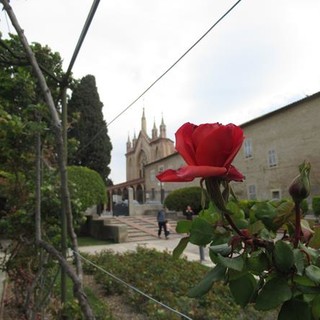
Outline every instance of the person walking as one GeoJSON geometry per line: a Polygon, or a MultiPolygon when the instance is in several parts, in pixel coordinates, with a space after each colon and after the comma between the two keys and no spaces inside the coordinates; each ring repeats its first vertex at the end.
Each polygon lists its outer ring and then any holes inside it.
{"type": "Polygon", "coordinates": [[[194,213],[190,205],[188,205],[185,211],[184,215],[185,215],[187,220],[192,220],[193,218],[194,213]]]}
{"type": "Polygon", "coordinates": [[[168,232],[166,223],[165,210],[164,208],[163,208],[159,210],[157,215],[158,229],[158,237],[161,238],[161,233],[163,228],[164,234],[166,239],[168,239],[168,232]]]}

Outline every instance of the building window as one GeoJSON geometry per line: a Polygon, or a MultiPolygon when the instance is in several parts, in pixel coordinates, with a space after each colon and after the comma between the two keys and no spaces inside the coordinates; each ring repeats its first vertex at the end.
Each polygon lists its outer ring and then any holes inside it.
{"type": "Polygon", "coordinates": [[[268,151],[268,161],[269,167],[273,167],[277,166],[278,163],[277,158],[276,151],[273,149],[268,151]]]}
{"type": "Polygon", "coordinates": [[[274,200],[279,200],[281,199],[281,195],[280,190],[276,189],[278,190],[271,190],[271,199],[274,200]]]}
{"type": "Polygon", "coordinates": [[[248,199],[251,200],[255,200],[257,199],[256,190],[256,186],[254,185],[249,185],[248,188],[248,199]]]}
{"type": "Polygon", "coordinates": [[[155,200],[155,190],[153,187],[151,190],[151,200],[155,200]]]}
{"type": "Polygon", "coordinates": [[[150,181],[152,182],[156,181],[156,177],[155,170],[151,170],[150,173],[150,181]]]}
{"type": "Polygon", "coordinates": [[[251,158],[253,156],[252,147],[252,140],[249,138],[244,141],[244,148],[245,158],[251,158]]]}

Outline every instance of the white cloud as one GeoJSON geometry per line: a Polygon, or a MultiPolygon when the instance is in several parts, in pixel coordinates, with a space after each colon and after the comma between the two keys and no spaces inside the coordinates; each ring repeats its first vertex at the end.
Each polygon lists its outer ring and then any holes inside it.
{"type": "MultiPolygon", "coordinates": [[[[256,0],[242,2],[222,21],[181,61],[140,100],[110,125],[109,132],[114,148],[112,153],[111,178],[115,183],[123,182],[125,178],[125,153],[128,134],[139,133],[142,108],[145,107],[149,133],[155,120],[158,127],[163,113],[169,138],[174,139],[174,133],[182,123],[188,121],[196,123],[211,122],[234,123],[239,124],[319,90],[320,86],[320,45],[317,40],[317,32],[320,28],[320,2],[316,0],[256,0]]],[[[233,5],[236,1],[186,0],[112,0],[101,1],[73,69],[75,77],[80,78],[88,74],[95,75],[101,100],[104,105],[105,121],[110,122],[136,98],[171,65],[219,18],[233,5]]],[[[51,49],[60,53],[67,68],[78,39],[93,1],[63,0],[18,0],[10,2],[30,43],[34,41],[49,45],[51,49]]],[[[0,12],[0,27],[3,32],[7,27],[4,12],[0,12]]]]}

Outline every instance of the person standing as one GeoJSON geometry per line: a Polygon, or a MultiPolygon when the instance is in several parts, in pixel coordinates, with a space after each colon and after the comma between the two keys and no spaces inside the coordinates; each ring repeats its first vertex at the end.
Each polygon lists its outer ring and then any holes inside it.
{"type": "Polygon", "coordinates": [[[161,238],[161,234],[162,230],[163,229],[165,236],[166,239],[168,239],[168,232],[166,223],[165,210],[164,208],[163,208],[159,210],[157,215],[158,229],[158,237],[161,238]]]}
{"type": "Polygon", "coordinates": [[[185,215],[187,220],[192,220],[193,218],[194,213],[190,205],[188,205],[185,211],[184,215],[185,215]]]}

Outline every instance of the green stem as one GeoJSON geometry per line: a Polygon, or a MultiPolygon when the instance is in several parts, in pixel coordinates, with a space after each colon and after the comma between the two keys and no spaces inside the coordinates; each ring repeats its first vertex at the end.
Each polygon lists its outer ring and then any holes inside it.
{"type": "Polygon", "coordinates": [[[241,231],[235,224],[232,218],[225,205],[226,200],[223,196],[220,189],[220,181],[216,178],[207,178],[206,180],[205,178],[206,187],[211,199],[219,210],[220,210],[225,218],[228,222],[232,229],[240,236],[245,238],[244,234],[241,231]]]}
{"type": "Polygon", "coordinates": [[[301,238],[301,225],[300,208],[300,201],[295,201],[295,229],[294,242],[294,246],[296,249],[301,238]]]}
{"type": "Polygon", "coordinates": [[[224,216],[230,225],[233,230],[240,236],[244,238],[246,238],[246,237],[241,231],[235,224],[233,221],[232,217],[230,215],[227,211],[224,211],[222,212],[224,216]]]}

